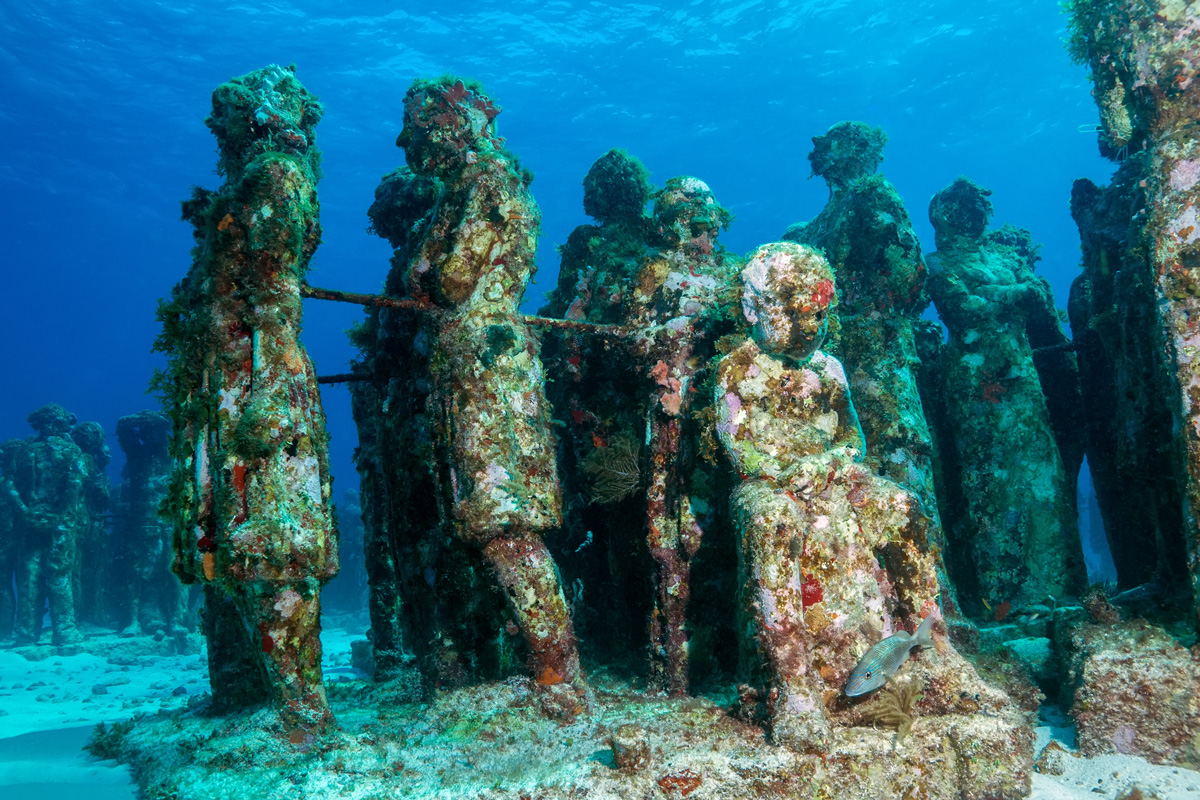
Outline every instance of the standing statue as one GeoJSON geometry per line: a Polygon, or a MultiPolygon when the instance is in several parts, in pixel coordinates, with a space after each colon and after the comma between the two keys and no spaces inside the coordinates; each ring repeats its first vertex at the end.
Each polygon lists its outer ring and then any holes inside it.
{"type": "Polygon", "coordinates": [[[175,427],[171,447],[175,464],[166,507],[174,522],[172,570],[185,582],[205,585],[210,680],[218,709],[267,698],[275,704],[289,739],[300,742],[332,721],[322,681],[319,590],[337,571],[337,537],[333,514],[325,422],[314,367],[300,340],[302,282],[320,238],[316,186],[319,156],[313,137],[323,108],[288,69],[271,66],[231,80],[213,91],[213,112],[205,123],[217,138],[224,184],[217,193],[196,188],[183,216],[195,225],[194,265],[159,310],[164,329],[157,345],[168,354],[168,372],[158,380],[175,427]]]}
{"type": "Polygon", "coordinates": [[[459,538],[479,548],[496,575],[530,651],[529,666],[550,713],[574,714],[583,682],[573,628],[555,566],[540,534],[561,523],[561,495],[538,341],[519,316],[518,305],[532,272],[540,214],[527,186],[530,180],[496,135],[492,122],[499,111],[478,86],[450,78],[415,82],[404,98],[404,127],[396,143],[405,149],[407,164],[417,174],[441,181],[437,204],[416,248],[406,277],[410,297],[428,301],[441,309],[429,347],[432,383],[429,404],[433,420],[436,475],[443,515],[459,538]]]}
{"type": "Polygon", "coordinates": [[[111,487],[106,469],[111,460],[111,453],[105,441],[106,435],[102,426],[96,422],[82,422],[75,426],[70,435],[84,453],[86,473],[84,494],[87,516],[78,536],[73,589],[78,621],[99,625],[107,621],[106,594],[110,587],[105,583],[112,571],[108,516],[111,500],[111,487]]]}
{"type": "Polygon", "coordinates": [[[1084,580],[1082,551],[1076,527],[1073,492],[1067,483],[1025,326],[1030,310],[1045,306],[1049,286],[1033,274],[1026,248],[1012,246],[1009,231],[985,232],[991,212],[989,193],[962,177],[934,196],[929,208],[938,250],[928,256],[930,293],[949,334],[943,364],[946,397],[962,478],[968,531],[963,540],[971,542],[980,595],[994,609],[1055,603],[1053,598],[1080,592],[1084,580]]]}
{"type": "MultiPolygon", "coordinates": [[[[695,436],[688,430],[696,372],[712,353],[712,336],[705,347],[699,342],[728,309],[732,288],[726,260],[715,239],[733,216],[717,203],[708,185],[694,177],[671,178],[654,200],[654,222],[661,247],[647,256],[625,292],[624,323],[633,335],[628,344],[647,384],[645,432],[649,464],[646,497],[646,542],[657,569],[654,606],[651,613],[650,636],[652,663],[666,689],[674,695],[688,692],[688,639],[685,623],[691,588],[690,565],[699,548],[704,529],[694,507],[691,486],[695,436]]],[[[711,502],[702,498],[702,507],[711,507],[711,502]]]]}
{"type": "Polygon", "coordinates": [[[16,608],[16,594],[14,590],[14,581],[17,575],[21,544],[25,537],[26,507],[14,482],[14,477],[19,451],[27,445],[22,439],[10,439],[0,442],[0,642],[7,642],[13,639],[16,608]]]}
{"type": "Polygon", "coordinates": [[[21,542],[17,576],[18,602],[16,640],[18,644],[36,644],[40,638],[43,612],[48,599],[53,645],[76,644],[83,639],[77,628],[73,587],[77,537],[87,523],[85,484],[87,477],[87,458],[69,436],[76,421],[75,416],[57,404],[49,404],[30,414],[28,420],[37,435],[14,453],[13,482],[25,507],[24,535],[21,542]]]}
{"type": "MultiPolygon", "coordinates": [[[[839,293],[835,335],[828,349],[845,365],[866,441],[866,461],[880,474],[914,491],[930,520],[929,536],[941,553],[945,546],[934,483],[932,437],[917,384],[916,326],[929,301],[925,292],[926,268],[911,220],[898,191],[881,175],[877,174],[887,139],[883,131],[858,122],[840,122],[814,140],[809,157],[814,175],[822,176],[830,188],[830,201],[812,221],[790,226],[782,238],[821,249],[835,271],[839,293]]],[[[938,557],[944,609],[953,616],[958,614],[954,591],[938,557]]]]}
{"type": "Polygon", "coordinates": [[[186,632],[184,626],[188,598],[183,585],[171,572],[171,523],[160,515],[160,508],[167,492],[172,465],[168,448],[171,429],[171,420],[161,412],[145,411],[119,418],[116,430],[117,438],[126,459],[122,474],[124,481],[121,494],[122,508],[121,522],[116,531],[116,549],[120,552],[127,605],[123,615],[128,621],[125,632],[130,634],[163,632],[177,636],[186,632]]]}

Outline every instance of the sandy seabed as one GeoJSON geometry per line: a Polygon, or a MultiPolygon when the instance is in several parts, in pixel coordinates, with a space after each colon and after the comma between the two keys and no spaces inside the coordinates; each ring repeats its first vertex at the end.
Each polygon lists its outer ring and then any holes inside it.
{"type": "MultiPolygon", "coordinates": [[[[50,648],[0,649],[0,797],[4,800],[125,800],[139,796],[128,767],[90,757],[82,748],[99,722],[111,723],[165,711],[182,711],[208,691],[204,657],[199,651],[185,655],[164,654],[171,649],[148,639],[137,641],[111,634],[94,638],[83,652],[69,654],[50,648]]],[[[1200,800],[1200,773],[1179,767],[1154,765],[1139,757],[1119,755],[1086,758],[1069,756],[1059,760],[1065,771],[1060,775],[1033,774],[1033,800],[1115,800],[1135,785],[1163,800],[1200,800]]],[[[362,675],[350,667],[350,643],[362,634],[334,627],[322,632],[327,680],[338,685],[331,695],[345,698],[368,689],[362,675]]],[[[1053,739],[1069,749],[1074,740],[1070,727],[1045,725],[1036,729],[1038,752],[1053,739]]],[[[486,764],[447,762],[450,770],[480,770],[480,785],[487,785],[486,764]]],[[[646,698],[645,709],[648,714],[667,713],[669,702],[646,698]]],[[[698,702],[688,708],[700,720],[712,712],[712,705],[698,702]]],[[[413,706],[408,712],[415,721],[423,716],[428,707],[413,706]]],[[[262,794],[248,783],[244,798],[259,798],[262,794]]],[[[420,759],[421,742],[413,742],[413,757],[420,759]]],[[[227,787],[225,798],[239,800],[227,787]]],[[[572,733],[563,728],[559,733],[568,740],[572,733]]]]}

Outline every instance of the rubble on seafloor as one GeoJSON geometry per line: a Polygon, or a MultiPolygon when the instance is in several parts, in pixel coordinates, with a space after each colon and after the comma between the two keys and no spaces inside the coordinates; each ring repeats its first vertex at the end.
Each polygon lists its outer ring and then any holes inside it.
{"type": "Polygon", "coordinates": [[[918,709],[910,732],[899,743],[894,729],[867,726],[836,729],[827,752],[807,755],[768,744],[761,729],[730,714],[733,695],[676,699],[632,690],[627,682],[602,673],[591,674],[590,710],[569,722],[549,720],[539,710],[531,681],[522,677],[443,693],[429,703],[395,703],[390,684],[331,684],[328,697],[342,729],[292,746],[276,717],[265,711],[215,717],[196,711],[144,719],[111,745],[133,768],[146,796],[198,800],[252,797],[268,800],[296,797],[533,799],[662,797],[721,798],[729,800],[769,797],[851,798],[868,797],[1023,797],[1028,793],[1033,753],[1032,730],[986,712],[924,718],[918,709]],[[999,754],[1016,747],[1026,755],[1017,773],[996,770],[999,754]]]}

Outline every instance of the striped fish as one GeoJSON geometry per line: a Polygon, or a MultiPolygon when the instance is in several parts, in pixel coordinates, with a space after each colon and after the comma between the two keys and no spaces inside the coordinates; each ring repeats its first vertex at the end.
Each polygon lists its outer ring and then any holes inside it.
{"type": "Polygon", "coordinates": [[[869,649],[854,668],[845,687],[845,695],[850,696],[858,696],[874,690],[884,685],[890,677],[896,673],[908,659],[912,648],[916,646],[929,647],[933,645],[931,633],[934,618],[931,614],[923,620],[914,635],[902,631],[882,640],[869,649]]]}

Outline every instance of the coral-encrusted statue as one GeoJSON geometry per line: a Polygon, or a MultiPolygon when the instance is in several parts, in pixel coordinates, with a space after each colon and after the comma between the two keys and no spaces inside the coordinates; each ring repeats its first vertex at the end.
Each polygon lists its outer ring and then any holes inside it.
{"type": "Polygon", "coordinates": [[[734,491],[732,511],[741,537],[743,562],[752,583],[758,632],[772,679],[772,725],[775,741],[803,748],[816,748],[830,736],[823,695],[832,687],[840,688],[859,656],[879,640],[903,628],[914,629],[922,616],[938,613],[934,561],[926,539],[927,523],[915,494],[874,474],[861,463],[865,444],[840,362],[818,350],[825,337],[834,296],[833,272],[824,258],[811,248],[787,242],[761,246],[742,273],[744,314],[753,327],[753,337],[721,359],[717,369],[716,403],[719,437],[744,483],[734,491]]]}
{"type": "Polygon", "coordinates": [[[187,602],[184,587],[171,572],[171,524],[160,516],[159,508],[167,493],[171,464],[168,446],[172,423],[166,415],[153,411],[145,411],[118,419],[116,435],[127,460],[122,471],[124,481],[121,494],[122,512],[116,529],[114,546],[120,554],[125,586],[122,615],[128,623],[126,633],[167,633],[177,636],[185,633],[183,626],[187,602]]]}
{"type": "MultiPolygon", "coordinates": [[[[929,537],[939,549],[944,547],[933,477],[932,438],[916,382],[915,368],[919,364],[914,328],[928,302],[925,292],[926,269],[911,219],[896,189],[876,170],[883,159],[884,132],[860,122],[840,122],[813,140],[813,151],[808,155],[814,174],[825,179],[831,194],[829,202],[814,220],[790,226],[782,238],[819,248],[834,268],[839,292],[836,331],[827,349],[845,365],[866,441],[867,461],[875,471],[914,491],[930,518],[929,537]]],[[[939,571],[944,607],[951,615],[958,614],[948,578],[939,571]]]]}
{"type": "Polygon", "coordinates": [[[961,473],[968,528],[980,593],[993,609],[1007,602],[1012,609],[1055,602],[1052,597],[1079,593],[1085,575],[1073,504],[1026,331],[1028,312],[1045,304],[1048,285],[1033,273],[1026,248],[1006,230],[985,232],[991,212],[989,193],[962,177],[934,196],[929,209],[938,249],[926,259],[930,267],[929,290],[950,336],[942,358],[947,402],[961,473]]]}
{"type": "Polygon", "coordinates": [[[504,150],[491,122],[499,111],[477,86],[450,79],[415,82],[404,98],[404,128],[398,139],[415,174],[438,178],[443,185],[434,212],[414,252],[407,277],[409,294],[442,308],[431,347],[432,391],[429,402],[433,419],[437,476],[445,512],[459,538],[479,547],[503,589],[530,650],[530,669],[544,693],[548,711],[569,715],[575,712],[582,681],[574,632],[554,564],[540,534],[561,524],[561,493],[537,339],[519,317],[518,304],[532,272],[540,214],[514,156],[504,150]]]}
{"type": "Polygon", "coordinates": [[[708,353],[701,351],[697,342],[727,310],[731,288],[724,255],[715,240],[733,216],[718,204],[706,183],[694,177],[671,178],[655,199],[654,220],[662,247],[646,259],[626,291],[624,323],[632,335],[629,344],[650,388],[646,427],[650,474],[646,492],[647,544],[658,569],[655,600],[650,627],[652,662],[672,695],[688,691],[688,642],[685,622],[690,590],[690,563],[699,548],[703,531],[695,512],[689,488],[693,455],[686,432],[695,374],[708,353]]]}
{"type": "Polygon", "coordinates": [[[48,599],[54,645],[75,644],[83,639],[76,626],[73,585],[77,535],[88,522],[84,491],[87,458],[69,436],[76,421],[75,415],[56,404],[49,404],[30,414],[28,420],[37,435],[15,451],[13,481],[25,507],[23,532],[18,569],[18,606],[16,639],[19,644],[36,643],[40,637],[44,603],[48,599]]]}
{"type": "Polygon", "coordinates": [[[196,228],[195,264],[160,310],[164,330],[158,345],[169,354],[169,372],[159,381],[175,426],[171,449],[175,464],[168,505],[174,517],[174,570],[181,580],[206,584],[205,622],[214,699],[220,708],[265,695],[278,705],[286,734],[295,742],[332,721],[322,684],[319,612],[319,588],[337,572],[337,536],[332,514],[327,438],[314,367],[299,341],[302,281],[320,237],[316,188],[319,156],[313,134],[323,109],[288,69],[271,66],[221,84],[213,94],[213,112],[205,122],[217,138],[225,183],[217,193],[196,189],[183,214],[196,228]]]}
{"type": "Polygon", "coordinates": [[[84,501],[87,513],[77,539],[74,561],[73,592],[78,621],[97,624],[107,621],[108,614],[106,592],[111,584],[111,552],[108,547],[108,519],[111,489],[106,469],[111,460],[111,453],[105,442],[106,434],[99,422],[80,422],[71,432],[71,439],[79,446],[85,457],[84,501]]]}

